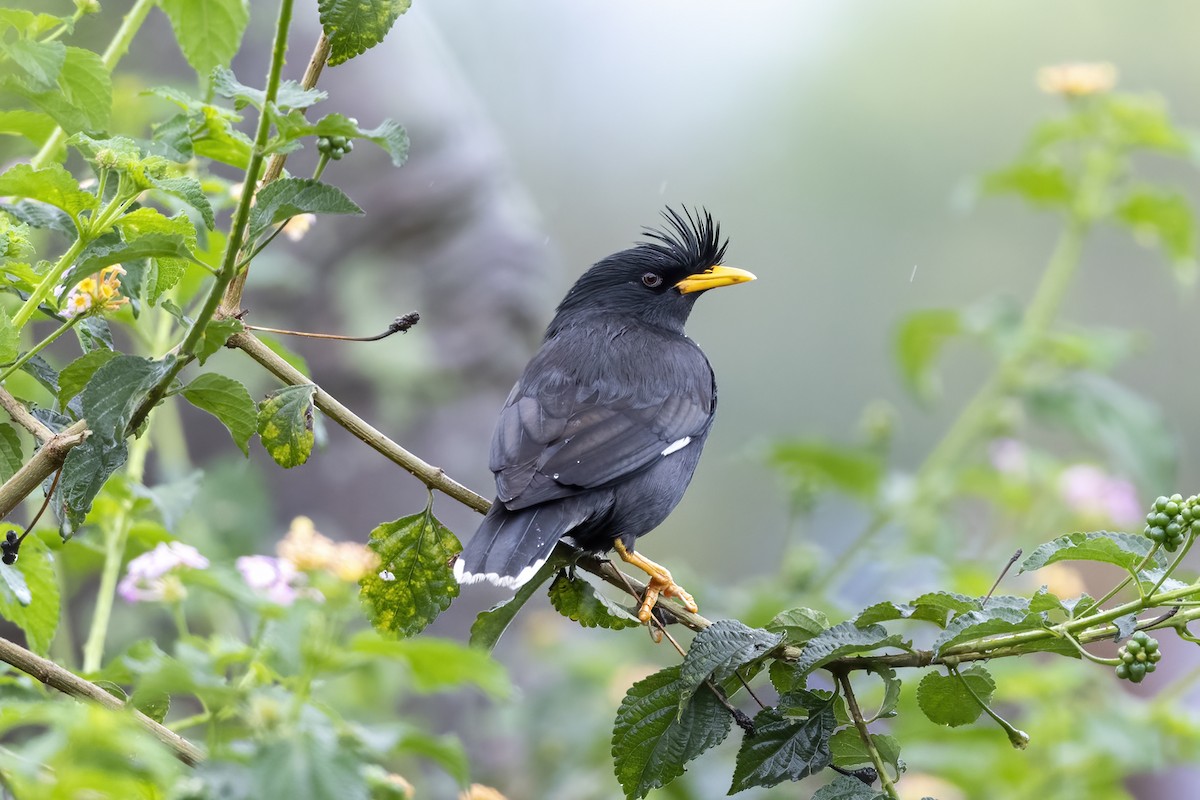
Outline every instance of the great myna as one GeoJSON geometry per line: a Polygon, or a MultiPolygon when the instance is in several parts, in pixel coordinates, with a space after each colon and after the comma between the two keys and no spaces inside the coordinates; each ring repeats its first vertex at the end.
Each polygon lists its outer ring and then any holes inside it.
{"type": "Polygon", "coordinates": [[[497,484],[497,499],[453,568],[459,583],[485,581],[515,589],[530,580],[562,537],[593,553],[614,549],[623,560],[649,573],[649,586],[638,613],[647,622],[659,594],[677,597],[693,612],[697,605],[665,568],[633,552],[635,540],[660,525],[680,500],[693,474],[714,418],[717,394],[713,372],[702,350],[682,332],[696,299],[706,290],[754,280],[750,272],[719,265],[727,246],[710,214],[666,211],[664,229],[647,231],[648,241],[605,258],[586,272],[566,295],[549,326],[542,345],[513,388],[499,417],[489,459],[497,484]]]}

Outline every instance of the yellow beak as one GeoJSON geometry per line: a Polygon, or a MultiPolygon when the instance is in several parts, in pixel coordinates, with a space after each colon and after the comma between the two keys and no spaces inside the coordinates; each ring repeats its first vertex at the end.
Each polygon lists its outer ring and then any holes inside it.
{"type": "Polygon", "coordinates": [[[683,294],[692,293],[756,280],[756,276],[748,271],[736,268],[717,265],[704,272],[694,274],[687,277],[674,286],[683,294]]]}

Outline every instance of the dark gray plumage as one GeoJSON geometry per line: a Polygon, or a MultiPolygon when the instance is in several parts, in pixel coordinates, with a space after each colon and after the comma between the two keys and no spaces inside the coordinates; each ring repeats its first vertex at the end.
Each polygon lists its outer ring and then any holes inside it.
{"type": "Polygon", "coordinates": [[[542,344],[509,395],[496,428],[489,461],[498,485],[495,503],[455,564],[455,576],[463,583],[485,580],[514,589],[530,579],[561,537],[588,551],[608,551],[619,540],[618,550],[633,551],[635,540],[659,525],[681,499],[695,469],[716,412],[716,386],[712,370],[701,349],[682,332],[696,298],[707,289],[754,279],[748,272],[718,266],[726,247],[711,216],[667,211],[667,228],[647,232],[650,240],[600,261],[582,276],[561,303],[542,344]]]}

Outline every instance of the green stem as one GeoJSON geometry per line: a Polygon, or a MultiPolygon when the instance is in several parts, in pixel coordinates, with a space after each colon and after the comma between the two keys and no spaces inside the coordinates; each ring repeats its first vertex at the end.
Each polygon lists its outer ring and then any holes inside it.
{"type": "Polygon", "coordinates": [[[1061,637],[1071,643],[1083,658],[1102,665],[1115,667],[1122,663],[1121,659],[1117,658],[1106,658],[1095,655],[1086,650],[1083,646],[1073,635],[1066,633],[1061,637]]]}
{"type": "MultiPolygon", "coordinates": [[[[1095,603],[1093,607],[1098,608],[1111,599],[1133,580],[1151,561],[1159,550],[1161,545],[1156,542],[1144,559],[1135,567],[1131,574],[1115,586],[1099,600],[1095,603]]],[[[1159,588],[1156,586],[1155,591],[1159,588]]],[[[1150,594],[1154,594],[1153,590],[1150,594]]]]}
{"type": "Polygon", "coordinates": [[[27,323],[39,306],[49,295],[53,288],[86,247],[86,243],[81,234],[47,273],[12,318],[12,325],[19,330],[27,323]]]}
{"type": "Polygon", "coordinates": [[[47,337],[35,345],[20,357],[0,374],[0,385],[4,382],[7,378],[19,369],[34,356],[47,346],[69,330],[87,315],[79,314],[68,319],[47,337]]]}
{"type": "Polygon", "coordinates": [[[1162,575],[1148,594],[1153,595],[1156,593],[1168,577],[1176,570],[1190,550],[1196,539],[1196,535],[1189,534],[1187,541],[1170,565],[1164,570],[1162,575]]]}
{"type": "MultiPolygon", "coordinates": [[[[110,73],[129,48],[130,44],[151,10],[157,4],[157,0],[137,0],[127,14],[101,57],[105,69],[110,73]]],[[[29,163],[36,169],[42,167],[63,144],[66,138],[66,132],[60,127],[56,127],[42,147],[29,163]]]]}
{"type": "MultiPolygon", "coordinates": [[[[92,674],[102,668],[104,649],[114,604],[115,594],[131,525],[132,500],[123,504],[105,531],[105,555],[95,608],[83,652],[83,674],[92,674]]],[[[131,481],[140,483],[144,476],[145,463],[151,440],[150,435],[144,435],[131,443],[126,472],[131,481]]]]}
{"type": "MultiPolygon", "coordinates": [[[[171,383],[191,360],[207,326],[216,313],[226,289],[237,273],[238,255],[244,241],[251,206],[256,193],[257,181],[264,159],[263,152],[269,139],[271,119],[263,112],[259,117],[255,140],[243,183],[244,188],[235,211],[220,270],[203,304],[179,349],[175,363],[149,393],[132,416],[128,430],[135,430],[145,419],[147,414],[164,396],[171,383]]],[[[294,0],[281,0],[265,96],[266,104],[273,103],[277,97],[286,50],[294,0]]]]}
{"type": "Polygon", "coordinates": [[[869,754],[880,781],[881,787],[888,797],[894,800],[899,800],[899,794],[874,743],[860,708],[855,697],[849,677],[845,672],[840,672],[837,676],[850,713],[861,740],[869,754]]]}
{"type": "Polygon", "coordinates": [[[1014,748],[1023,750],[1027,748],[1030,738],[1028,734],[1018,729],[998,714],[974,692],[970,685],[955,667],[948,667],[949,671],[959,680],[963,687],[975,700],[983,711],[1005,731],[1010,743],[1014,748]]]}

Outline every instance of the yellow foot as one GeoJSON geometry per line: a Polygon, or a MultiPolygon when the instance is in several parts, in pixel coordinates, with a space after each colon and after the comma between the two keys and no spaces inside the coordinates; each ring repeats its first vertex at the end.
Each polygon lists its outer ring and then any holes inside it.
{"type": "Polygon", "coordinates": [[[644,623],[649,622],[652,614],[652,610],[660,596],[673,597],[678,598],[691,613],[698,613],[698,608],[692,596],[674,581],[669,571],[664,567],[626,548],[619,539],[614,542],[614,547],[620,558],[627,563],[640,569],[649,575],[648,585],[638,611],[638,618],[644,623]]]}

